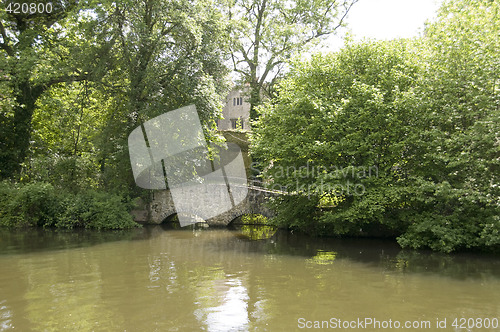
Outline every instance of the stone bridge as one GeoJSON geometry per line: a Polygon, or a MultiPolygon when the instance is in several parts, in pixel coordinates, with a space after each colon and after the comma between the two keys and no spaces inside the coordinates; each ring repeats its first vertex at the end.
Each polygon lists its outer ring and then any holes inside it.
{"type": "MultiPolygon", "coordinates": [[[[238,204],[234,205],[230,209],[204,221],[210,226],[226,226],[236,218],[246,214],[259,214],[269,218],[273,217],[272,211],[268,208],[266,204],[271,197],[275,197],[284,193],[277,191],[270,191],[261,187],[253,186],[232,186],[230,192],[236,196],[240,192],[246,194],[245,198],[238,204]]],[[[170,190],[158,190],[153,192],[153,197],[151,203],[147,204],[143,210],[135,210],[131,212],[135,220],[140,223],[159,224],[174,214],[179,214],[188,215],[200,221],[203,221],[196,213],[197,206],[192,206],[184,211],[178,211],[175,206],[170,190]]],[[[194,205],[203,206],[204,210],[218,210],[213,199],[207,202],[192,199],[194,205]],[[213,208],[210,204],[214,205],[213,208]]],[[[222,185],[220,186],[211,187],[210,196],[216,197],[227,192],[227,187],[222,185]]],[[[193,188],[191,197],[196,198],[200,188],[193,188]]]]}

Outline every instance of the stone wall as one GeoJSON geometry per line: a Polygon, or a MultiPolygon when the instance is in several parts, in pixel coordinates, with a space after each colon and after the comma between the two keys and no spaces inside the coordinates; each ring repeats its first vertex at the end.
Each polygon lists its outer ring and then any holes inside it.
{"type": "Polygon", "coordinates": [[[226,98],[225,103],[223,110],[223,119],[219,120],[218,127],[219,130],[233,130],[232,126],[231,119],[241,119],[243,127],[242,130],[249,130],[250,128],[249,120],[250,108],[250,104],[244,100],[248,97],[246,97],[244,91],[240,89],[232,89],[226,98]],[[239,98],[239,102],[237,101],[239,98]]]}
{"type": "MultiPolygon", "coordinates": [[[[278,195],[276,193],[253,187],[244,188],[249,191],[244,200],[229,210],[205,221],[212,226],[226,226],[232,221],[238,217],[245,214],[260,214],[266,217],[271,218],[273,214],[266,204],[270,198],[278,195]]],[[[147,206],[147,210],[142,213],[136,213],[137,216],[144,216],[147,211],[148,221],[139,221],[143,223],[157,224],[161,223],[170,216],[176,213],[189,214],[196,217],[196,206],[193,205],[191,211],[176,211],[171,194],[169,190],[154,191],[152,202],[147,206]]],[[[210,195],[222,195],[223,190],[227,190],[225,186],[219,186],[219,189],[214,189],[214,192],[210,195]]],[[[195,204],[202,205],[205,211],[209,203],[200,201],[193,200],[195,204]]],[[[196,197],[198,188],[193,188],[193,197],[196,197]]],[[[238,188],[232,187],[232,194],[234,195],[238,188]]]]}

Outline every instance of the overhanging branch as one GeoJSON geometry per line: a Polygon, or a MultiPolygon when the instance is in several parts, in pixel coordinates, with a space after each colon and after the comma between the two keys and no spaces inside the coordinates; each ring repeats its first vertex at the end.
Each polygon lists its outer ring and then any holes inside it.
{"type": "Polygon", "coordinates": [[[0,33],[4,42],[0,43],[0,48],[4,49],[6,51],[9,56],[14,56],[14,51],[12,47],[7,43],[9,43],[9,39],[6,33],[5,27],[4,26],[2,22],[0,20],[0,33]]]}

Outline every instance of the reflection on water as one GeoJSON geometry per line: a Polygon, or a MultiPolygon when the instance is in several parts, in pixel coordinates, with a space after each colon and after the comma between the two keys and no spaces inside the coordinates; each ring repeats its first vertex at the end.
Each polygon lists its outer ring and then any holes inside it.
{"type": "Polygon", "coordinates": [[[237,228],[239,232],[235,235],[242,239],[255,240],[262,240],[271,238],[277,231],[277,228],[271,226],[261,225],[260,226],[256,225],[242,225],[237,228]]]}
{"type": "Polygon", "coordinates": [[[337,255],[337,253],[333,251],[330,251],[318,250],[315,256],[312,257],[309,261],[317,264],[321,264],[323,265],[328,264],[332,264],[334,261],[337,255]]]}
{"type": "MultiPolygon", "coordinates": [[[[200,229],[179,230],[151,227],[124,232],[58,232],[46,230],[0,230],[0,331],[12,329],[46,331],[72,330],[87,331],[296,331],[298,318],[310,320],[328,320],[333,317],[345,320],[361,317],[398,320],[432,320],[459,317],[500,318],[500,257],[473,255],[444,255],[422,252],[400,250],[394,243],[376,240],[316,239],[247,225],[239,230],[222,230],[200,229]]],[[[449,321],[447,330],[452,331],[449,321]]]]}
{"type": "Polygon", "coordinates": [[[220,279],[212,280],[210,283],[203,285],[203,288],[210,291],[208,295],[201,296],[196,304],[200,304],[200,309],[195,310],[195,315],[199,321],[204,323],[211,331],[247,330],[249,321],[248,317],[247,308],[248,294],[241,278],[227,278],[223,277],[220,279]],[[212,303],[211,300],[217,300],[212,303]]]}

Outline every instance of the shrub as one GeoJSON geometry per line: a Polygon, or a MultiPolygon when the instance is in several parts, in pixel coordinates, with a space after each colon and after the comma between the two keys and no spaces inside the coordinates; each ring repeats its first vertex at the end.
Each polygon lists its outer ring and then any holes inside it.
{"type": "Polygon", "coordinates": [[[64,202],[64,212],[60,217],[56,225],[57,227],[64,228],[82,227],[96,229],[120,229],[131,228],[137,225],[133,220],[129,212],[130,206],[124,202],[120,196],[101,192],[91,191],[87,191],[79,194],[69,196],[64,202]]]}
{"type": "Polygon", "coordinates": [[[0,224],[10,226],[54,226],[61,207],[57,197],[56,192],[53,186],[47,183],[32,183],[21,186],[10,185],[6,182],[3,182],[0,191],[0,205],[2,209],[0,216],[0,224]]]}
{"type": "Polygon", "coordinates": [[[446,252],[476,248],[495,250],[500,247],[500,139],[500,105],[498,55],[500,51],[500,22],[497,17],[500,10],[500,2],[480,0],[455,0],[445,2],[439,12],[437,21],[427,26],[425,37],[413,40],[349,43],[337,53],[313,56],[310,60],[296,62],[278,88],[278,95],[259,109],[261,116],[253,125],[251,153],[261,162],[262,175],[266,183],[288,188],[291,196],[280,198],[276,208],[280,225],[326,235],[356,235],[369,229],[386,229],[397,237],[402,247],[425,248],[446,252]],[[350,170],[368,169],[375,165],[378,172],[373,176],[350,170]],[[362,188],[359,192],[348,188],[362,188]]]}
{"type": "Polygon", "coordinates": [[[117,195],[89,190],[80,192],[75,194],[64,191],[58,191],[50,184],[42,182],[19,185],[2,182],[0,186],[0,225],[14,227],[30,226],[55,227],[68,229],[80,227],[95,229],[122,229],[131,228],[138,225],[133,220],[129,212],[131,205],[117,195]]]}

